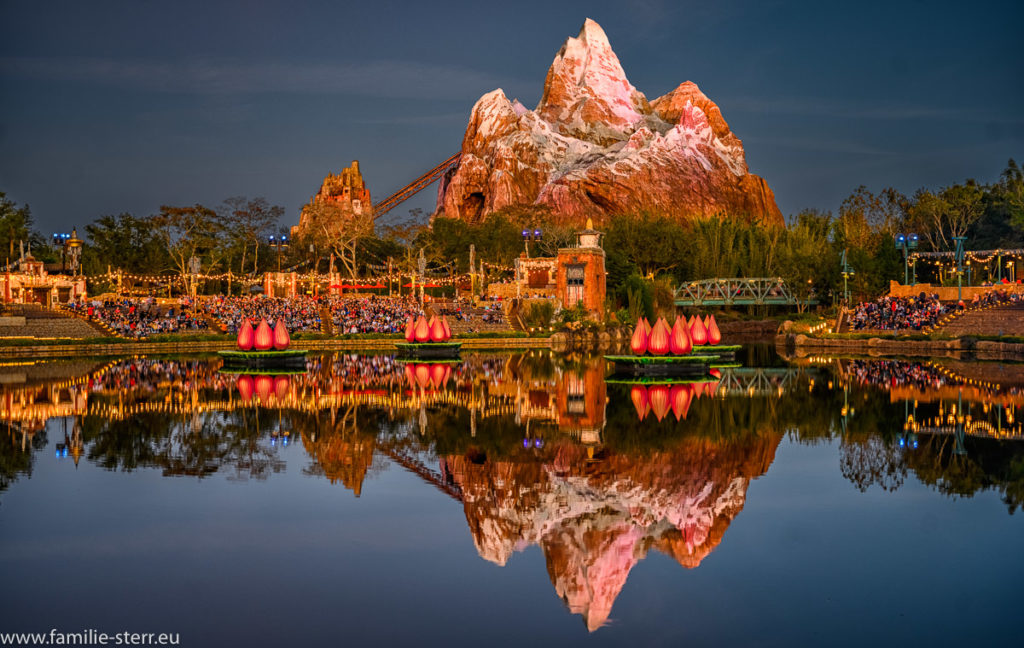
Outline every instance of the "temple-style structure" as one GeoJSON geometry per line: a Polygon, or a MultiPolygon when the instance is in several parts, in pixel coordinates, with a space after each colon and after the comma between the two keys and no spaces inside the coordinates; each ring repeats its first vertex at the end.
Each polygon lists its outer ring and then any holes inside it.
{"type": "Polygon", "coordinates": [[[324,179],[320,189],[302,209],[299,224],[291,229],[291,238],[296,239],[311,235],[334,234],[338,228],[334,223],[339,222],[346,218],[351,218],[372,216],[373,207],[369,190],[366,186],[360,171],[358,160],[353,160],[351,165],[337,174],[328,174],[324,179]],[[323,222],[326,217],[330,222],[323,222]]]}
{"type": "Polygon", "coordinates": [[[82,276],[51,274],[47,271],[43,262],[35,259],[30,251],[21,257],[13,269],[9,267],[0,275],[0,295],[4,303],[36,303],[50,308],[86,299],[86,279],[82,276]]]}
{"type": "MultiPolygon", "coordinates": [[[[594,318],[600,318],[604,307],[606,288],[605,250],[600,246],[603,233],[594,229],[592,220],[588,218],[585,228],[577,234],[577,246],[558,249],[556,257],[528,257],[525,252],[515,260],[516,275],[513,294],[505,294],[501,296],[528,299],[535,297],[557,299],[564,308],[573,308],[580,303],[594,318]]],[[[488,291],[495,294],[502,294],[502,284],[493,284],[488,291]]]]}

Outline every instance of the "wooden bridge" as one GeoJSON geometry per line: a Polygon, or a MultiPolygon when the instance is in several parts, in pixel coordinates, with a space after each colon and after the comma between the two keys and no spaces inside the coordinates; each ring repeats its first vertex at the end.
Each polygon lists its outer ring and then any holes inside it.
{"type": "Polygon", "coordinates": [[[453,155],[383,200],[373,205],[373,216],[376,220],[438,179],[450,170],[458,166],[461,156],[461,152],[453,155]]]}
{"type": "Polygon", "coordinates": [[[678,287],[675,292],[675,305],[680,306],[696,307],[746,305],[774,305],[795,306],[801,304],[809,305],[817,303],[814,299],[798,300],[781,277],[768,278],[720,278],[700,280],[686,283],[678,287]]]}

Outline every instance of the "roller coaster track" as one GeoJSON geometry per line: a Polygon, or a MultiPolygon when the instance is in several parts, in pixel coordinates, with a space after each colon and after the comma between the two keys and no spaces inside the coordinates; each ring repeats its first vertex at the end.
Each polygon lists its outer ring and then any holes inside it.
{"type": "Polygon", "coordinates": [[[379,218],[438,179],[448,171],[458,165],[461,158],[461,151],[451,156],[404,187],[373,206],[373,219],[379,218]]]}

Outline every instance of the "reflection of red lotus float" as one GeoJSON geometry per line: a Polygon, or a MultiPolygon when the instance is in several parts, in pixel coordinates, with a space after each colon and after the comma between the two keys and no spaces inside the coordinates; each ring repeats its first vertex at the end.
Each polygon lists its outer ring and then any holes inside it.
{"type": "Polygon", "coordinates": [[[428,321],[423,314],[416,318],[411,318],[407,324],[404,336],[405,342],[396,343],[399,353],[404,356],[418,358],[454,358],[458,356],[462,343],[451,341],[452,333],[445,317],[438,318],[434,315],[428,321]]]}
{"type": "Polygon", "coordinates": [[[236,379],[236,387],[242,402],[249,403],[255,397],[260,405],[282,404],[287,398],[290,390],[290,378],[286,375],[279,375],[275,376],[263,374],[254,376],[241,373],[236,379]]]}
{"type": "Polygon", "coordinates": [[[414,391],[418,389],[422,391],[443,389],[451,375],[451,366],[447,363],[410,363],[405,365],[405,376],[410,388],[414,391]]]}
{"type": "Polygon", "coordinates": [[[692,402],[701,398],[714,396],[717,390],[720,371],[714,380],[693,383],[657,384],[648,386],[637,384],[630,386],[630,398],[634,406],[639,420],[644,420],[651,412],[659,422],[671,411],[677,421],[685,420],[692,402]]]}
{"type": "Polygon", "coordinates": [[[240,327],[236,343],[238,349],[219,351],[226,368],[265,369],[304,369],[306,352],[302,350],[289,350],[291,339],[283,320],[278,319],[273,330],[264,317],[254,331],[250,322],[246,319],[240,327]]]}
{"type": "Polygon", "coordinates": [[[707,374],[710,364],[733,361],[739,345],[721,345],[722,335],[712,314],[703,319],[693,316],[688,320],[682,317],[677,317],[671,327],[664,318],[659,318],[652,327],[644,317],[638,319],[629,343],[632,356],[605,356],[605,359],[615,363],[616,373],[645,376],[699,377],[707,374]]]}

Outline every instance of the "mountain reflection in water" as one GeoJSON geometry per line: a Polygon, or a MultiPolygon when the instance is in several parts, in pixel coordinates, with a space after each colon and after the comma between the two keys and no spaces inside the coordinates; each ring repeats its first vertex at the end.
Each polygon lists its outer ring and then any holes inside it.
{"type": "Polygon", "coordinates": [[[57,433],[52,447],[58,460],[85,461],[115,472],[157,467],[166,476],[201,478],[223,473],[233,480],[268,479],[288,468],[279,448],[299,442],[308,457],[302,473],[336,483],[360,497],[378,472],[396,464],[461,504],[476,550],[486,561],[505,566],[513,554],[535,544],[543,551],[551,584],[572,613],[581,615],[590,631],[603,626],[633,567],[654,549],[686,568],[695,568],[722,543],[729,525],[744,508],[750,483],[768,471],[786,434],[800,443],[838,442],[840,472],[859,489],[897,490],[910,476],[946,495],[968,497],[985,490],[997,491],[1012,514],[1024,499],[1024,444],[1016,414],[1024,381],[1013,366],[817,358],[768,367],[726,369],[705,385],[653,388],[608,383],[602,359],[533,352],[513,355],[470,354],[459,364],[406,365],[387,355],[322,355],[311,358],[305,375],[239,377],[218,372],[218,361],[204,358],[160,359],[136,358],[106,362],[42,363],[4,368],[1,411],[8,438],[0,450],[0,491],[31,472],[57,433]]]}

